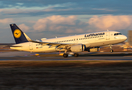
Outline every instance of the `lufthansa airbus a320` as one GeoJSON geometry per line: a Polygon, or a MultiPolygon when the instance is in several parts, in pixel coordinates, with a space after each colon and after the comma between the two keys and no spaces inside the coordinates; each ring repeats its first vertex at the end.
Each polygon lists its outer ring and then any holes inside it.
{"type": "MultiPolygon", "coordinates": [[[[107,31],[99,32],[89,33],[78,35],[69,36],[56,38],[47,39],[43,39],[41,42],[37,41],[34,41],[29,38],[16,24],[10,24],[11,29],[15,40],[16,44],[11,46],[10,48],[13,49],[22,51],[35,52],[51,52],[64,51],[63,56],[64,57],[68,57],[68,55],[71,51],[76,58],[79,54],[79,52],[88,51],[89,51],[90,48],[94,47],[98,47],[106,45],[110,45],[119,43],[124,42],[127,38],[126,36],[121,34],[120,32],[114,31],[107,31]]],[[[113,52],[112,48],[111,47],[111,52],[113,52]]]]}

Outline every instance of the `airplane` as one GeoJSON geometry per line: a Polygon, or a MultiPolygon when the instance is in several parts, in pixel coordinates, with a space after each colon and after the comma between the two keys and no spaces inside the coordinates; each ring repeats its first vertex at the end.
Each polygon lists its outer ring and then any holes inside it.
{"type": "Polygon", "coordinates": [[[87,33],[79,35],[75,35],[71,36],[62,37],[47,39],[42,39],[42,41],[35,41],[30,39],[16,24],[10,24],[10,27],[12,31],[13,36],[15,40],[16,44],[13,45],[9,48],[12,49],[18,50],[20,51],[37,52],[55,52],[62,51],[64,52],[63,55],[64,58],[68,57],[68,55],[71,51],[75,57],[78,57],[80,55],[77,53],[85,51],[89,51],[90,48],[97,47],[97,48],[101,46],[110,45],[111,51],[112,53],[113,51],[111,45],[114,44],[120,43],[124,42],[127,38],[126,36],[121,34],[120,32],[114,31],[105,31],[101,32],[87,33]]]}

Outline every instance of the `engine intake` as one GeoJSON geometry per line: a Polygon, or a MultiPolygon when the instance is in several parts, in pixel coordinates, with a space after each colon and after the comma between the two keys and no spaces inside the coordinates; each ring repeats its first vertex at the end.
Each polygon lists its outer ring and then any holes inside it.
{"type": "Polygon", "coordinates": [[[71,51],[74,52],[80,52],[84,51],[86,47],[84,46],[86,45],[73,45],[75,46],[71,46],[71,51]]]}

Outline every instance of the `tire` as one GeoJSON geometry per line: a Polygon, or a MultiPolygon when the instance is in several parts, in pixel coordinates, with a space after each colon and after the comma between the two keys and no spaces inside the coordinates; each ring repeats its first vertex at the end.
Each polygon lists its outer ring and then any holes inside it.
{"type": "Polygon", "coordinates": [[[111,54],[113,52],[112,48],[111,50],[111,54]]]}
{"type": "Polygon", "coordinates": [[[78,53],[74,53],[74,57],[78,57],[80,55],[78,53]]]}
{"type": "Polygon", "coordinates": [[[65,58],[69,57],[68,56],[68,54],[64,53],[63,56],[65,58]]]}

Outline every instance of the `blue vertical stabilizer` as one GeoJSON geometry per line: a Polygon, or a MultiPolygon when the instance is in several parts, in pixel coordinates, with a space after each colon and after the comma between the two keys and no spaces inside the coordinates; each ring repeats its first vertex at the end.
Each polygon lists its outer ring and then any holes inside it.
{"type": "Polygon", "coordinates": [[[10,25],[12,32],[14,38],[16,43],[17,44],[25,42],[29,42],[28,41],[24,34],[21,30],[22,29],[18,29],[20,28],[15,24],[10,24],[10,25]]]}

